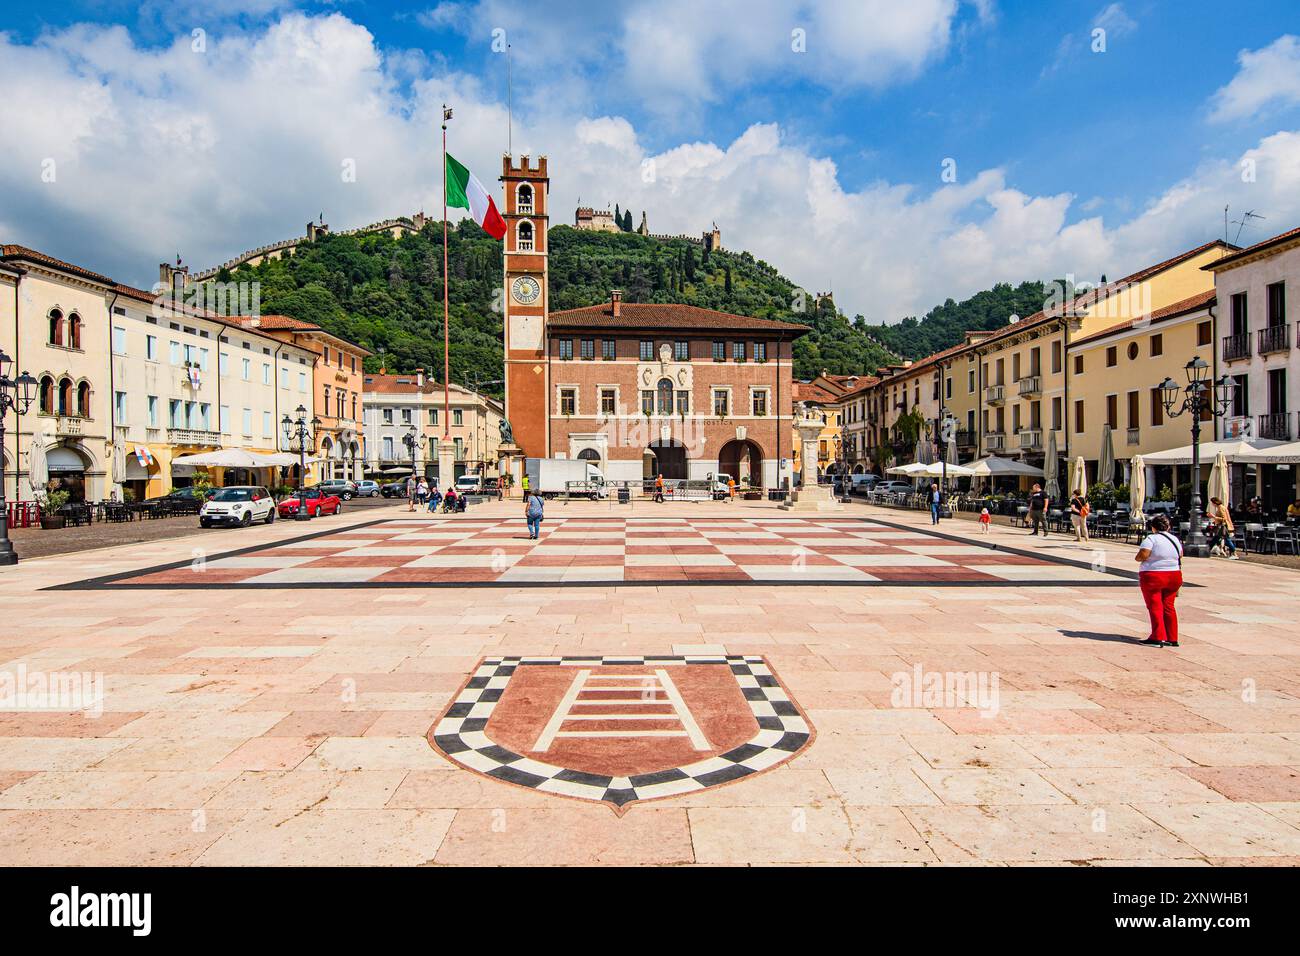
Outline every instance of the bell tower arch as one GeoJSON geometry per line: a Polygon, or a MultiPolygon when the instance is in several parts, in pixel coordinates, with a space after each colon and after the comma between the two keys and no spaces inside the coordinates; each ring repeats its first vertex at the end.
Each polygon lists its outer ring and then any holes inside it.
{"type": "Polygon", "coordinates": [[[504,301],[505,409],[516,441],[527,457],[548,457],[550,453],[549,404],[549,377],[547,355],[547,318],[549,306],[548,265],[549,182],[546,156],[539,156],[533,164],[528,156],[516,158],[505,154],[501,178],[504,188],[506,234],[504,238],[504,301]]]}

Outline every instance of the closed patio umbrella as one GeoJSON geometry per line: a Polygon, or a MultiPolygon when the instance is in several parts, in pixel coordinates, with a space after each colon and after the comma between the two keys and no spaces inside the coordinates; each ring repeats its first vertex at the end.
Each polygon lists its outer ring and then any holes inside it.
{"type": "Polygon", "coordinates": [[[1086,475],[1086,466],[1082,456],[1077,456],[1071,469],[1070,482],[1069,481],[1071,494],[1076,491],[1086,499],[1088,488],[1088,483],[1086,475]]]}
{"type": "Polygon", "coordinates": [[[1230,496],[1229,467],[1224,453],[1221,451],[1215,455],[1207,486],[1206,493],[1207,500],[1216,497],[1226,505],[1230,505],[1230,496]]]}
{"type": "Polygon", "coordinates": [[[1061,496],[1058,478],[1058,457],[1056,435],[1053,430],[1048,437],[1048,442],[1043,471],[1045,484],[1044,489],[1049,498],[1055,503],[1061,496]]]}
{"type": "Polygon", "coordinates": [[[1115,468],[1115,459],[1112,430],[1109,424],[1103,426],[1097,476],[1099,482],[1113,483],[1115,468]]]}
{"type": "Polygon", "coordinates": [[[41,433],[32,434],[28,452],[28,481],[33,497],[44,491],[49,479],[44,437],[41,433]]]}
{"type": "Polygon", "coordinates": [[[1145,524],[1145,518],[1143,507],[1146,499],[1147,487],[1145,464],[1142,455],[1135,455],[1130,462],[1129,502],[1130,506],[1130,519],[1133,524],[1145,524]]]}

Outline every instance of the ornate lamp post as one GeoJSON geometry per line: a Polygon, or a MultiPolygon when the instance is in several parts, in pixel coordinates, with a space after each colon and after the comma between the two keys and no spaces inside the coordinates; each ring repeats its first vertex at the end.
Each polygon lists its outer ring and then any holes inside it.
{"type": "Polygon", "coordinates": [[[427,436],[418,433],[414,423],[402,437],[402,441],[410,455],[412,471],[412,478],[418,482],[419,478],[417,467],[417,451],[423,450],[427,444],[427,436]]]}
{"type": "MultiPolygon", "coordinates": [[[[5,430],[5,418],[12,407],[19,417],[26,413],[35,399],[36,379],[24,371],[15,379],[11,377],[13,373],[13,361],[0,349],[0,567],[18,563],[18,557],[8,536],[7,506],[4,494],[3,467],[3,454],[5,430]]],[[[17,472],[17,461],[15,461],[15,475],[17,472]]]]}
{"type": "Polygon", "coordinates": [[[1166,415],[1173,419],[1186,412],[1191,414],[1191,429],[1193,453],[1189,532],[1184,548],[1186,556],[1209,557],[1209,546],[1202,527],[1202,506],[1200,488],[1200,451],[1199,446],[1202,417],[1208,412],[1212,423],[1215,418],[1224,416],[1232,403],[1235,384],[1227,374],[1211,384],[1209,380],[1209,367],[1203,359],[1197,357],[1186,364],[1185,371],[1188,384],[1184,387],[1168,377],[1159,385],[1161,400],[1166,415]]]}
{"type": "Polygon", "coordinates": [[[316,433],[321,424],[320,418],[313,417],[309,422],[306,418],[307,411],[302,404],[295,409],[296,418],[291,418],[286,413],[281,423],[289,451],[296,451],[300,457],[300,470],[298,478],[298,488],[299,506],[294,520],[305,521],[310,520],[305,497],[305,477],[306,455],[309,448],[315,451],[316,433]]]}

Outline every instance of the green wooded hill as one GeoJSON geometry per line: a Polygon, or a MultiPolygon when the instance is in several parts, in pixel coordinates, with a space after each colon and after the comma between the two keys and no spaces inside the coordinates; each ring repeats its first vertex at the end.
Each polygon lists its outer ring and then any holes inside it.
{"type": "MultiPolygon", "coordinates": [[[[590,232],[559,225],[549,230],[551,307],[555,311],[605,302],[611,289],[621,288],[629,302],[678,302],[744,315],[808,324],[814,330],[795,345],[795,377],[808,378],[823,370],[844,374],[868,372],[897,359],[869,332],[861,316],[852,322],[827,302],[818,304],[772,266],[746,252],[716,251],[709,254],[698,244],[683,240],[660,240],[629,233],[590,232]]],[[[282,314],[315,324],[377,353],[365,363],[368,370],[410,371],[419,366],[442,379],[442,223],[430,223],[419,233],[395,239],[387,235],[329,235],[299,247],[292,256],[217,274],[216,281],[260,281],[262,314],[282,314]]],[[[502,370],[501,312],[502,245],[465,218],[448,233],[451,366],[453,380],[469,385],[500,379],[502,370]]],[[[484,386],[483,391],[500,394],[500,386],[484,386]]]]}
{"type": "Polygon", "coordinates": [[[1047,291],[1042,281],[1027,281],[1014,288],[1008,283],[1000,283],[961,302],[949,298],[920,319],[910,316],[893,325],[874,325],[869,327],[869,334],[889,350],[906,358],[917,359],[961,343],[966,331],[990,331],[1006,325],[1012,314],[1025,318],[1043,309],[1047,291]]]}

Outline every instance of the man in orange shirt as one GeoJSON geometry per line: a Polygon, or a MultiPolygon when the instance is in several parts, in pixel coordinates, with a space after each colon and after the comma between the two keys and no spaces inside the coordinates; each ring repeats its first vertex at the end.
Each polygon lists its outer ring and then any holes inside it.
{"type": "Polygon", "coordinates": [[[654,501],[661,503],[664,501],[664,481],[661,473],[656,476],[655,483],[654,501]]]}

